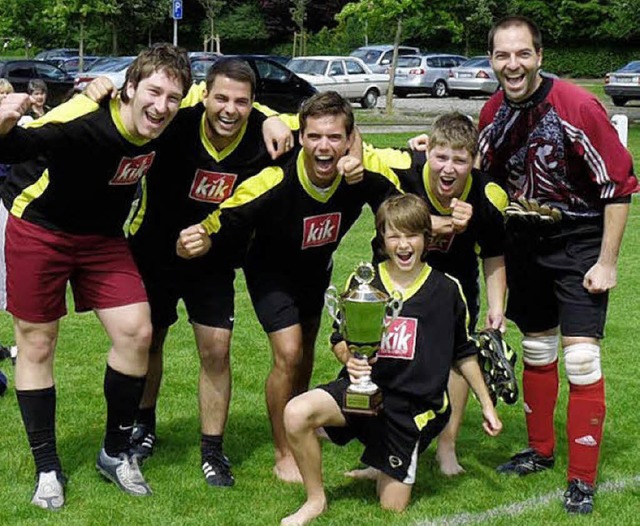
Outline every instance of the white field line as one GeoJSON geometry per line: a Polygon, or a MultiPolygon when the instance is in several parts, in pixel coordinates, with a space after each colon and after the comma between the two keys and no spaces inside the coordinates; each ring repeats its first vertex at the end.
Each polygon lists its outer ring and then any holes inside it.
{"type": "MultiPolygon", "coordinates": [[[[552,492],[508,505],[504,505],[478,513],[465,513],[449,516],[445,516],[431,520],[420,522],[415,522],[416,526],[456,526],[478,524],[488,521],[495,518],[515,517],[521,514],[547,505],[553,502],[560,502],[564,490],[556,490],[552,492]]],[[[622,491],[629,487],[640,483],[640,474],[630,478],[608,481],[598,485],[597,488],[596,496],[608,493],[612,493],[622,491]]]]}

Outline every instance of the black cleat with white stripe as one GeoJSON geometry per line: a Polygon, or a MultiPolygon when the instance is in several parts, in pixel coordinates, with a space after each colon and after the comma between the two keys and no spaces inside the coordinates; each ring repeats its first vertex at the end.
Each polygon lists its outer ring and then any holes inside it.
{"type": "Polygon", "coordinates": [[[496,471],[502,474],[516,474],[522,476],[550,469],[554,466],[555,460],[553,456],[547,457],[541,455],[533,449],[529,448],[512,456],[508,462],[499,466],[496,471]]]}

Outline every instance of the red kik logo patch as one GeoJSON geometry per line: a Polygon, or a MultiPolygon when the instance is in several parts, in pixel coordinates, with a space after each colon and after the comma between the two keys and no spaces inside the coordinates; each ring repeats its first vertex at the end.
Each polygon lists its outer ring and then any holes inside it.
{"type": "Polygon", "coordinates": [[[338,235],[340,227],[341,217],[341,213],[332,213],[304,218],[302,249],[325,245],[334,242],[338,239],[338,235]]]}
{"type": "Polygon", "coordinates": [[[190,191],[189,198],[199,201],[219,204],[223,202],[232,194],[237,177],[237,174],[223,173],[197,169],[190,191]]]}
{"type": "Polygon", "coordinates": [[[124,157],[121,160],[115,175],[109,182],[110,185],[128,185],[137,184],[140,179],[146,174],[151,166],[155,156],[155,152],[151,152],[151,153],[131,158],[124,157]]]}
{"type": "Polygon", "coordinates": [[[384,335],[377,356],[384,358],[392,358],[410,360],[414,358],[416,346],[418,322],[416,318],[398,317],[391,324],[384,335]]]}

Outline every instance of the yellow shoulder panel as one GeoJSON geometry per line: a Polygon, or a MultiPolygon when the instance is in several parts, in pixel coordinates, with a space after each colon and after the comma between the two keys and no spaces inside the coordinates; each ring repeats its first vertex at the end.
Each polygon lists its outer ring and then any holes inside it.
{"type": "Polygon", "coordinates": [[[507,194],[497,183],[489,182],[485,187],[485,194],[487,198],[497,210],[504,214],[505,209],[509,203],[509,199],[507,194]]]}
{"type": "Polygon", "coordinates": [[[96,111],[99,107],[97,103],[84,95],[78,94],[68,101],[54,108],[40,118],[26,124],[24,128],[36,128],[44,125],[48,123],[61,123],[68,122],[86,114],[96,111]]]}

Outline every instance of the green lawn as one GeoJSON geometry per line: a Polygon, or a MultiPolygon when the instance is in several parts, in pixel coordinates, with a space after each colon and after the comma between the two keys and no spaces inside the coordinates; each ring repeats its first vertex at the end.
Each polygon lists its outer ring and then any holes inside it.
{"type": "MultiPolygon", "coordinates": [[[[271,473],[272,448],[262,389],[271,361],[267,341],[255,319],[242,278],[237,280],[237,320],[232,349],[233,397],[225,442],[238,484],[232,489],[213,489],[205,486],[200,469],[198,423],[196,398],[197,358],[190,329],[184,318],[173,328],[167,343],[165,378],[159,406],[157,454],[145,465],[144,472],[155,493],[151,498],[130,498],[100,478],[93,466],[103,432],[105,416],[102,385],[107,340],[93,315],[68,315],[62,322],[56,362],[58,398],[58,443],[65,471],[70,478],[65,509],[55,515],[28,505],[33,485],[33,468],[13,391],[0,399],[0,463],[3,480],[0,493],[0,524],[143,525],[185,524],[238,525],[270,525],[297,508],[305,498],[302,487],[278,483],[271,473]]],[[[471,399],[458,447],[460,460],[468,472],[452,480],[439,475],[431,447],[421,458],[412,504],[403,515],[380,511],[372,484],[345,480],[341,473],[358,465],[360,448],[356,443],[344,448],[324,444],[324,470],[331,508],[316,525],[371,525],[438,524],[445,516],[480,513],[517,502],[526,504],[521,512],[506,509],[486,517],[485,525],[575,524],[582,520],[565,515],[558,496],[565,486],[566,456],[565,432],[567,383],[564,377],[556,419],[559,438],[557,465],[553,471],[525,478],[501,478],[493,469],[526,443],[521,401],[515,407],[499,406],[506,429],[496,440],[482,434],[479,405],[471,399]]],[[[637,524],[640,454],[637,448],[637,379],[640,375],[635,338],[640,286],[640,203],[634,201],[619,266],[619,286],[612,295],[603,357],[608,389],[608,414],[599,480],[605,489],[597,496],[596,509],[588,524],[637,524]],[[618,491],[609,490],[614,484],[627,485],[618,491]]],[[[341,284],[358,261],[369,259],[369,241],[372,230],[371,213],[366,213],[344,242],[336,258],[334,283],[341,284]]],[[[328,320],[325,316],[317,350],[313,384],[330,380],[339,368],[328,347],[328,320]]],[[[403,144],[406,138],[404,134],[385,137],[371,136],[366,138],[380,145],[403,144]]],[[[10,317],[2,315],[0,342],[12,341],[10,317]]],[[[640,133],[632,128],[631,150],[640,152],[640,133]]],[[[518,348],[517,332],[511,325],[507,338],[518,348]]],[[[1,367],[13,382],[13,367],[4,361],[1,367]]],[[[471,519],[456,524],[476,524],[471,519]]]]}

